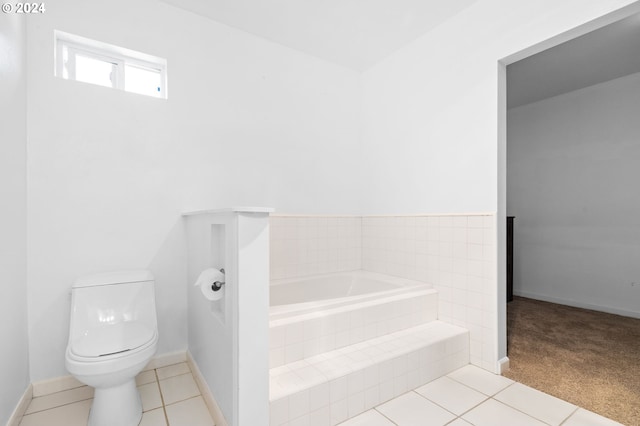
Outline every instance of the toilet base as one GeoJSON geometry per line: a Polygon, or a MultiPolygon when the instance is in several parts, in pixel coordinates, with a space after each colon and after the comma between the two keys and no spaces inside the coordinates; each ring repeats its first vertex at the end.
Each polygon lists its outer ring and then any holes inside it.
{"type": "Polygon", "coordinates": [[[141,420],[142,414],[142,406],[140,396],[136,387],[135,378],[132,379],[120,385],[107,388],[95,388],[94,398],[89,417],[88,426],[137,426],[141,420]]]}

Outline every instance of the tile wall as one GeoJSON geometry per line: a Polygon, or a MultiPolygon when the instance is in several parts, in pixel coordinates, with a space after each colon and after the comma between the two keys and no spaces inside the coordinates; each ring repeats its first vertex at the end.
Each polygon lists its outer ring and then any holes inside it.
{"type": "Polygon", "coordinates": [[[351,305],[339,308],[320,316],[316,313],[308,314],[302,318],[274,320],[270,322],[270,368],[277,367],[377,337],[435,320],[437,316],[437,293],[431,289],[386,298],[381,302],[362,302],[355,306],[351,305]]]}
{"type": "Polygon", "coordinates": [[[316,425],[336,425],[381,403],[392,399],[468,364],[469,333],[461,328],[438,322],[403,330],[351,346],[347,349],[333,351],[314,357],[270,370],[271,426],[316,425]]]}
{"type": "Polygon", "coordinates": [[[440,320],[469,329],[471,338],[470,347],[471,363],[493,371],[497,357],[495,346],[494,332],[496,325],[496,241],[495,214],[478,214],[474,215],[400,216],[362,217],[362,269],[430,283],[439,293],[438,314],[440,320]]]}
{"type": "Polygon", "coordinates": [[[321,216],[271,216],[271,279],[287,278],[333,272],[361,269],[431,283],[439,292],[438,316],[441,320],[470,330],[470,345],[471,363],[494,372],[497,358],[496,329],[497,298],[496,229],[496,214],[445,215],[335,217],[321,216]]]}
{"type": "Polygon", "coordinates": [[[270,219],[270,269],[271,279],[281,279],[361,269],[362,218],[353,216],[286,216],[272,215],[270,219]]]}

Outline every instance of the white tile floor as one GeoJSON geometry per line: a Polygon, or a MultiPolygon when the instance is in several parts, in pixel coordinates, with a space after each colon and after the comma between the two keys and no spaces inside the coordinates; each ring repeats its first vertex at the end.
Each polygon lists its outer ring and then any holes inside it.
{"type": "MultiPolygon", "coordinates": [[[[503,377],[494,375],[479,368],[468,365],[417,389],[399,396],[345,422],[340,426],[503,426],[551,425],[556,426],[611,426],[620,424],[503,377]]],[[[182,363],[143,372],[137,378],[144,411],[140,426],[213,426],[214,424],[187,364],[182,363]]],[[[34,398],[21,421],[20,426],[86,426],[93,393],[91,387],[81,387],[34,398]]],[[[298,420],[290,422],[288,426],[316,426],[311,418],[302,417],[298,420]]]]}
{"type": "MultiPolygon", "coordinates": [[[[144,371],[137,376],[136,380],[141,397],[143,408],[143,416],[139,426],[213,426],[214,423],[189,368],[186,363],[180,363],[152,370],[144,371]]],[[[77,388],[33,398],[19,426],[86,426],[93,395],[93,389],[87,386],[77,388]]]]}
{"type": "Polygon", "coordinates": [[[494,375],[475,366],[468,365],[417,389],[399,396],[341,424],[340,426],[465,426],[546,426],[611,426],[620,424],[596,414],[501,376],[494,375]]]}

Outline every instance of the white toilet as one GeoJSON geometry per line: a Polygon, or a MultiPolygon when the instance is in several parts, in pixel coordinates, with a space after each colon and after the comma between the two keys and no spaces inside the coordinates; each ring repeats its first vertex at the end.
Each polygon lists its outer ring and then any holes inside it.
{"type": "Polygon", "coordinates": [[[137,426],[142,416],[142,407],[139,394],[136,387],[135,378],[155,353],[158,339],[153,277],[149,271],[125,271],[85,276],[76,280],[72,287],[72,295],[70,321],[70,335],[65,357],[67,370],[80,381],[95,388],[88,426],[137,426]]]}

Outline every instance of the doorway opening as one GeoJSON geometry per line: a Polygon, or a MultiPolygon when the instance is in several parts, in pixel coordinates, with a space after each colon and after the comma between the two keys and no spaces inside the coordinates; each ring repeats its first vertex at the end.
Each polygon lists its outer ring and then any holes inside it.
{"type": "Polygon", "coordinates": [[[619,343],[640,328],[640,314],[632,301],[640,299],[634,287],[635,261],[640,253],[631,228],[638,229],[637,218],[629,212],[640,208],[640,204],[631,195],[633,182],[640,178],[636,160],[640,160],[640,148],[637,143],[640,130],[636,117],[640,114],[640,54],[640,15],[638,3],[499,61],[499,208],[499,288],[506,292],[506,225],[508,216],[515,216],[513,269],[515,302],[506,308],[506,294],[501,295],[499,307],[501,344],[509,358],[511,370],[507,375],[533,387],[627,424],[640,422],[640,411],[627,401],[640,399],[640,386],[626,385],[625,375],[617,376],[625,356],[635,360],[640,353],[639,334],[614,351],[607,341],[615,331],[628,330],[613,340],[619,343]],[[584,361],[598,354],[597,369],[584,361]],[[589,386],[597,391],[589,395],[589,386]],[[612,387],[604,389],[603,381],[612,387]],[[572,362],[572,354],[580,355],[572,362]]]}

